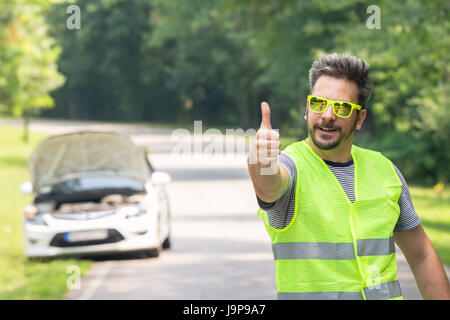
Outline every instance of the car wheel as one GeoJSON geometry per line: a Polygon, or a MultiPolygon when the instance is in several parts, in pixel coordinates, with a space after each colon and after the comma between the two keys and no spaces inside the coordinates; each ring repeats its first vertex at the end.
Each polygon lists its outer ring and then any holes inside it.
{"type": "Polygon", "coordinates": [[[170,238],[170,234],[164,241],[162,245],[162,248],[165,249],[170,249],[171,245],[170,238]]]}

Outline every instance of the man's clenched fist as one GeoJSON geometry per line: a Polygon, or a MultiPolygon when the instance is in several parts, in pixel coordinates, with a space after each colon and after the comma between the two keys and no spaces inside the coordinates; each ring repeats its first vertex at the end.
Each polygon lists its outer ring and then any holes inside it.
{"type": "Polygon", "coordinates": [[[280,143],[278,131],[272,129],[270,121],[270,109],[268,103],[262,101],[261,105],[262,121],[259,129],[256,134],[255,142],[250,154],[249,164],[256,164],[264,168],[271,168],[264,174],[275,174],[278,168],[277,157],[280,153],[280,143]]]}

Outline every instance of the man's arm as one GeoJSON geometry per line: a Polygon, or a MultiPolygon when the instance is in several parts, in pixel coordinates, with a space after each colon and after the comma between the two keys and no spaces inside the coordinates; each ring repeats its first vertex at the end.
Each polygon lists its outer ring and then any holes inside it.
{"type": "Polygon", "coordinates": [[[404,254],[416,280],[419,289],[424,299],[450,299],[450,287],[446,273],[432,244],[421,225],[408,231],[394,232],[394,239],[396,243],[400,248],[404,254]]]}
{"type": "Polygon", "coordinates": [[[268,104],[264,102],[261,105],[262,120],[261,125],[256,135],[255,143],[248,158],[248,167],[250,175],[257,197],[263,201],[269,203],[276,201],[287,187],[289,183],[289,176],[285,168],[278,164],[277,156],[280,154],[280,148],[279,133],[272,129],[270,122],[270,109],[268,104]]]}
{"type": "Polygon", "coordinates": [[[283,192],[288,187],[289,181],[289,176],[285,168],[281,166],[277,162],[272,165],[272,168],[276,168],[276,174],[268,175],[261,174],[261,166],[256,164],[257,165],[248,163],[248,167],[250,175],[254,188],[256,194],[259,199],[267,203],[272,203],[279,199],[283,192]]]}

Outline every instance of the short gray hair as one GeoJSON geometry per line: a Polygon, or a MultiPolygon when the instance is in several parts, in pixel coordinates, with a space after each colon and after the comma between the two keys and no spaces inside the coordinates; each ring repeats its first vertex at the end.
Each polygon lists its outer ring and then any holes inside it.
{"type": "Polygon", "coordinates": [[[358,104],[364,107],[369,99],[372,91],[372,83],[369,74],[369,65],[363,60],[348,54],[331,53],[323,56],[319,59],[315,61],[309,71],[309,80],[310,90],[312,91],[317,79],[322,75],[326,75],[338,78],[343,78],[356,83],[359,89],[358,98],[358,104]]]}

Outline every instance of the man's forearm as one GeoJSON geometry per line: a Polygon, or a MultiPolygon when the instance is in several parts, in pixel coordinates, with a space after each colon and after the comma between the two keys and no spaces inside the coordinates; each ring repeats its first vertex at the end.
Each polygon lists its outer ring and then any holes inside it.
{"type": "Polygon", "coordinates": [[[413,273],[420,291],[424,299],[430,299],[434,300],[439,299],[450,299],[450,289],[448,279],[445,271],[434,248],[430,242],[427,246],[426,254],[421,261],[413,261],[409,264],[413,273]]]}
{"type": "Polygon", "coordinates": [[[281,195],[287,186],[289,182],[286,171],[283,167],[276,163],[272,164],[272,169],[274,170],[274,174],[262,174],[266,168],[263,167],[257,164],[252,164],[248,163],[249,173],[255,190],[256,196],[263,201],[268,203],[276,201],[281,195]]]}

